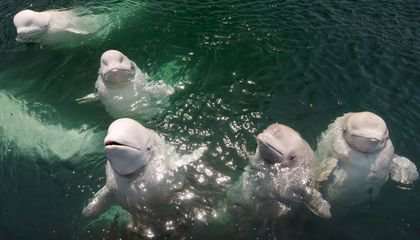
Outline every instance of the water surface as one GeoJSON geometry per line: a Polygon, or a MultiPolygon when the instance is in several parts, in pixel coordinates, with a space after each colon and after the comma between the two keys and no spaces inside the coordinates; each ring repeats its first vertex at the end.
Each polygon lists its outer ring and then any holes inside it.
{"type": "MultiPolygon", "coordinates": [[[[80,0],[19,1],[3,0],[0,4],[0,88],[3,104],[14,102],[17,110],[1,110],[0,151],[0,239],[97,239],[101,237],[112,239],[115,235],[107,234],[112,228],[109,222],[95,229],[87,230],[86,225],[90,222],[80,214],[89,197],[103,185],[105,179],[103,150],[100,142],[93,140],[87,153],[63,157],[22,150],[17,139],[4,130],[5,126],[38,122],[61,129],[94,134],[100,140],[113,119],[100,103],[80,105],[74,100],[93,91],[101,54],[108,49],[119,49],[155,80],[161,79],[177,88],[165,113],[143,124],[160,133],[182,153],[187,153],[204,144],[208,149],[202,161],[210,169],[235,181],[241,174],[256,146],[255,135],[275,121],[296,128],[314,149],[319,136],[336,117],[351,111],[372,111],[384,117],[397,153],[407,157],[420,167],[420,144],[417,135],[420,131],[420,32],[420,3],[416,1],[388,0],[380,1],[355,0],[325,1],[190,0],[186,1],[80,0]],[[121,18],[109,36],[96,44],[70,48],[27,45],[16,42],[12,19],[14,14],[23,9],[44,10],[54,8],[68,9],[82,7],[121,18]],[[23,116],[19,121],[10,117],[17,113],[23,116]]],[[[191,238],[278,239],[418,239],[420,235],[420,186],[417,182],[410,191],[399,188],[389,181],[376,201],[356,206],[342,216],[327,220],[320,219],[304,211],[289,219],[242,223],[217,221],[189,226],[187,233],[191,238]]],[[[213,185],[207,190],[212,192],[212,201],[223,200],[225,185],[213,185]]],[[[46,144],[48,136],[41,136],[33,129],[16,138],[35,138],[46,144]]],[[[208,181],[215,182],[216,175],[204,175],[208,181]]]]}

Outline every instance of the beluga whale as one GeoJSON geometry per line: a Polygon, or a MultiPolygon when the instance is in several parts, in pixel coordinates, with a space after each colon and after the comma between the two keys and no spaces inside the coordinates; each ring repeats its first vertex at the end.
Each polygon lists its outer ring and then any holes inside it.
{"type": "Polygon", "coordinates": [[[257,147],[255,155],[251,158],[249,164],[239,179],[227,192],[228,204],[236,212],[238,208],[260,217],[277,218],[289,214],[296,208],[304,205],[315,214],[324,218],[331,218],[329,203],[323,199],[321,195],[315,188],[314,178],[311,165],[312,165],[313,151],[307,142],[294,129],[282,124],[276,123],[271,125],[261,133],[257,135],[257,147]]]}
{"type": "Polygon", "coordinates": [[[38,43],[44,45],[62,46],[81,45],[88,43],[90,40],[99,39],[105,39],[108,35],[111,29],[111,25],[115,24],[107,14],[93,14],[83,9],[73,9],[65,10],[53,9],[40,12],[26,9],[17,13],[13,19],[17,34],[16,41],[24,43],[38,43]]]}
{"type": "Polygon", "coordinates": [[[106,168],[106,184],[94,196],[83,210],[83,215],[87,217],[96,217],[107,210],[111,205],[116,204],[122,207],[131,215],[132,219],[128,225],[129,229],[147,236],[155,236],[169,222],[174,230],[178,224],[184,224],[179,212],[182,207],[182,201],[178,197],[180,192],[187,187],[185,177],[186,166],[198,160],[205,151],[205,147],[198,148],[190,155],[179,155],[172,146],[166,144],[163,138],[151,129],[146,128],[134,119],[122,118],[113,122],[109,127],[104,142],[105,154],[107,159],[106,168]]]}
{"type": "Polygon", "coordinates": [[[27,159],[41,159],[50,162],[57,161],[64,162],[75,163],[87,155],[100,154],[101,146],[98,142],[103,136],[103,131],[97,130],[96,127],[90,127],[84,124],[77,127],[72,127],[64,126],[50,117],[54,110],[51,106],[38,102],[33,102],[30,105],[27,99],[17,98],[5,91],[0,91],[0,105],[2,109],[0,116],[0,143],[4,148],[10,151],[2,151],[1,156],[7,155],[11,151],[27,159]],[[32,104],[38,106],[34,109],[32,104]]]}
{"type": "Polygon", "coordinates": [[[317,179],[321,191],[325,197],[331,204],[345,207],[376,199],[378,197],[381,188],[389,178],[403,185],[408,185],[414,182],[418,177],[418,173],[415,164],[408,159],[394,153],[394,147],[391,141],[386,123],[381,117],[371,112],[351,112],[337,118],[320,137],[315,157],[317,173],[317,179]]]}
{"type": "Polygon", "coordinates": [[[137,65],[121,52],[116,50],[108,50],[102,54],[100,61],[100,65],[98,77],[95,84],[96,92],[89,94],[81,98],[75,100],[81,103],[85,103],[99,100],[104,104],[107,111],[115,118],[124,117],[130,117],[143,120],[147,120],[162,112],[168,103],[169,98],[174,92],[173,87],[164,83],[162,80],[156,81],[152,81],[147,74],[142,72],[137,65]]]}

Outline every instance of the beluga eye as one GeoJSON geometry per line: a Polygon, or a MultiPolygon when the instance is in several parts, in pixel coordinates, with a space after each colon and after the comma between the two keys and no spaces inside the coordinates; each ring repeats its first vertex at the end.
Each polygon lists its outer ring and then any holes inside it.
{"type": "Polygon", "coordinates": [[[106,60],[102,60],[102,64],[106,66],[108,65],[107,61],[106,60]]]}
{"type": "Polygon", "coordinates": [[[119,56],[121,57],[119,59],[120,63],[122,63],[124,59],[123,60],[123,56],[119,56]]]}
{"type": "Polygon", "coordinates": [[[296,155],[290,155],[288,158],[289,161],[294,161],[296,159],[296,155]]]}

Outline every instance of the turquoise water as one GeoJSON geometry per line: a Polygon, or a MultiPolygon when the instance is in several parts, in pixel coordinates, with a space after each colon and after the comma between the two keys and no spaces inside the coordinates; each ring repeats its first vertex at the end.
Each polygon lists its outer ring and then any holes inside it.
{"type": "MultiPolygon", "coordinates": [[[[104,183],[105,177],[102,141],[108,126],[113,120],[100,102],[80,105],[74,100],[93,91],[102,52],[111,49],[119,49],[156,80],[162,79],[177,89],[165,113],[143,124],[165,136],[182,153],[189,153],[200,145],[206,145],[208,149],[202,160],[208,167],[236,181],[256,147],[255,135],[274,122],[280,122],[297,129],[314,149],[319,136],[336,117],[351,111],[372,111],[384,117],[397,153],[407,157],[419,166],[420,98],[420,31],[420,3],[416,1],[386,0],[382,1],[257,1],[231,0],[196,1],[62,0],[18,1],[2,0],[0,4],[0,106],[0,147],[0,239],[111,239],[125,236],[121,226],[116,231],[110,221],[89,228],[90,221],[82,216],[81,212],[87,201],[104,183]],[[106,39],[99,39],[94,44],[68,48],[21,44],[15,41],[16,35],[12,20],[15,13],[26,8],[38,10],[84,7],[115,19],[115,26],[106,39]],[[48,132],[44,128],[53,129],[54,137],[48,132]]],[[[226,238],[243,239],[420,239],[420,186],[418,182],[409,190],[399,188],[389,181],[376,201],[356,206],[339,216],[326,221],[304,213],[289,218],[247,223],[210,221],[206,224],[191,224],[186,233],[188,237],[202,239],[226,238]]],[[[224,199],[225,184],[204,190],[212,191],[211,203],[224,199]]]]}

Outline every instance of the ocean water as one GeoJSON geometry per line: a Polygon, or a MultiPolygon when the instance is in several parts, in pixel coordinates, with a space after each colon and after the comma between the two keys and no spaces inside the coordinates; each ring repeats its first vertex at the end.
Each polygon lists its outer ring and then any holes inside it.
{"type": "MultiPolygon", "coordinates": [[[[137,239],[124,230],[123,224],[113,220],[94,222],[83,217],[81,213],[88,200],[105,182],[104,157],[102,143],[107,127],[113,120],[100,102],[81,105],[74,100],[93,91],[101,54],[108,49],[119,49],[155,80],[161,79],[176,88],[166,112],[142,124],[161,134],[183,154],[190,153],[199,146],[206,146],[207,150],[201,161],[208,171],[198,172],[195,178],[204,177],[210,186],[201,189],[210,207],[216,209],[218,202],[223,202],[226,187],[239,177],[256,147],[255,135],[272,123],[279,122],[295,128],[315,150],[320,135],[335,118],[352,111],[372,111],[384,118],[397,153],[410,159],[420,168],[420,124],[420,2],[396,0],[371,1],[367,0],[308,1],[214,0],[137,1],[133,0],[20,0],[1,0],[0,6],[0,239],[137,239]],[[114,25],[106,39],[96,39],[93,44],[59,47],[17,43],[12,18],[17,12],[27,8],[35,10],[84,8],[94,13],[108,14],[114,25]],[[231,180],[217,184],[216,176],[231,180]]],[[[193,239],[420,239],[420,183],[416,183],[407,190],[390,181],[383,187],[378,200],[355,206],[329,220],[323,220],[304,211],[285,219],[268,219],[264,221],[225,219],[210,220],[200,223],[189,223],[183,235],[193,239]]]]}

